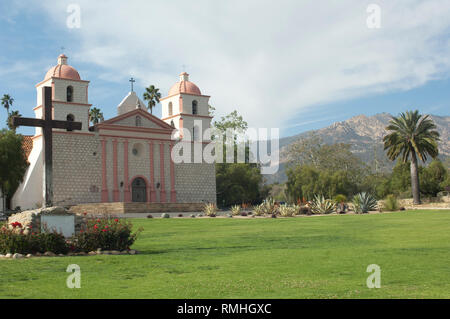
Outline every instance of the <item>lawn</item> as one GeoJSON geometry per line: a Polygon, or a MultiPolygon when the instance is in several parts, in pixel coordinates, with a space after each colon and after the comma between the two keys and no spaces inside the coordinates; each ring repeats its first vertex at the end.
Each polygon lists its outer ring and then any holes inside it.
{"type": "Polygon", "coordinates": [[[450,298],[450,211],[410,211],[394,213],[267,219],[184,218],[170,219],[133,219],[136,228],[141,226],[145,229],[134,246],[142,254],[131,256],[110,256],[42,258],[15,260],[0,260],[0,298],[7,298],[450,298]],[[81,268],[81,289],[70,289],[66,287],[66,269],[69,264],[78,264],[81,268]],[[366,285],[366,269],[369,264],[378,264],[381,268],[381,289],[368,289],[366,285]]]}

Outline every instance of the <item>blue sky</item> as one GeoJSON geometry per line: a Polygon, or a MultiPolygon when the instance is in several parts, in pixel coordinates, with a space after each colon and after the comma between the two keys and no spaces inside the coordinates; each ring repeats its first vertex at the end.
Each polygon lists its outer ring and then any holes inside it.
{"type": "MultiPolygon", "coordinates": [[[[449,115],[450,95],[450,3],[446,1],[379,1],[381,29],[367,29],[367,5],[376,1],[331,1],[318,3],[310,1],[282,1],[278,4],[258,1],[234,2],[195,1],[188,4],[183,1],[84,1],[31,1],[24,4],[20,1],[0,2],[0,94],[10,93],[15,99],[13,109],[18,109],[23,116],[35,116],[32,110],[36,103],[35,84],[41,81],[62,51],[69,56],[69,64],[76,68],[83,79],[90,81],[89,102],[101,108],[107,118],[115,116],[117,105],[130,90],[129,77],[136,78],[135,90],[141,96],[145,86],[156,84],[164,96],[177,80],[183,65],[204,94],[211,95],[210,103],[216,108],[218,117],[237,109],[253,127],[280,127],[282,137],[320,128],[362,113],[368,115],[384,112],[396,114],[407,109],[418,109],[422,112],[438,115],[449,115]],[[79,5],[81,16],[81,28],[69,28],[67,7],[72,3],[79,5]]],[[[6,111],[0,109],[0,125],[5,126],[6,111]]],[[[20,128],[19,132],[32,135],[33,129],[20,128]]],[[[161,115],[158,107],[154,114],[161,115]]]]}

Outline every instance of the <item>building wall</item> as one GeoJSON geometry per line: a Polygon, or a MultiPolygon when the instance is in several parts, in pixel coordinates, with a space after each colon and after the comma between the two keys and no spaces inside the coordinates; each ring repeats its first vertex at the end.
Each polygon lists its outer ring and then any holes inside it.
{"type": "Polygon", "coordinates": [[[22,210],[27,209],[33,209],[42,207],[44,201],[43,180],[43,161],[44,161],[42,149],[43,145],[43,141],[42,137],[37,137],[33,139],[33,148],[28,158],[29,166],[25,174],[23,181],[19,186],[11,201],[12,208],[20,206],[22,210]]]}
{"type": "Polygon", "coordinates": [[[101,202],[101,145],[99,139],[93,134],[86,134],[59,132],[54,132],[53,139],[53,181],[54,205],[68,205],[82,203],[101,202]]]}

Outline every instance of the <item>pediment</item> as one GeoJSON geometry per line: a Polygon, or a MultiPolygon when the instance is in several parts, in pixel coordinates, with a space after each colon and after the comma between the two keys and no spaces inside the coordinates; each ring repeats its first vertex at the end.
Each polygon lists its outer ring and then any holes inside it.
{"type": "Polygon", "coordinates": [[[98,124],[96,125],[100,127],[107,124],[109,126],[114,125],[128,127],[136,127],[152,129],[173,130],[173,127],[168,124],[157,117],[142,109],[137,109],[115,117],[98,124]]]}

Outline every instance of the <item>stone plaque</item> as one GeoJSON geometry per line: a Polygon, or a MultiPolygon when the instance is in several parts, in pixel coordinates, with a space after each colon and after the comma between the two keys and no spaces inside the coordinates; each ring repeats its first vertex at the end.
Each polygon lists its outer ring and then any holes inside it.
{"type": "Polygon", "coordinates": [[[45,231],[45,226],[46,224],[46,229],[50,231],[55,230],[62,233],[66,237],[72,237],[75,233],[75,216],[71,215],[65,216],[43,215],[41,217],[41,231],[45,231]]]}

